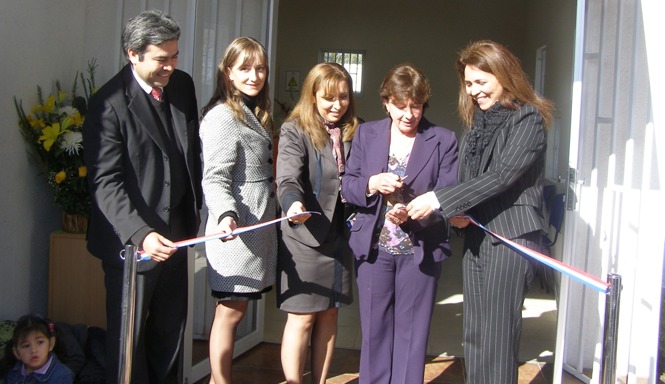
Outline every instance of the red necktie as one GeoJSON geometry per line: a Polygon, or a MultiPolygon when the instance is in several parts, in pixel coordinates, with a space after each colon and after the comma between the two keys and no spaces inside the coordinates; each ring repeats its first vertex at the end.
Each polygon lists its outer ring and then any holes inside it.
{"type": "Polygon", "coordinates": [[[151,96],[157,101],[160,102],[162,101],[162,89],[158,87],[153,87],[151,93],[150,91],[151,96]]]}

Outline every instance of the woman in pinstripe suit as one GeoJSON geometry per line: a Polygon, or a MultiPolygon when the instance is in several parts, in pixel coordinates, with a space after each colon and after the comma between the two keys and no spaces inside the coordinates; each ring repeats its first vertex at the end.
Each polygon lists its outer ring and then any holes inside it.
{"type": "MultiPolygon", "coordinates": [[[[268,59],[264,47],[253,38],[241,37],[232,42],[227,49],[218,69],[217,85],[212,97],[204,109],[200,129],[204,167],[202,187],[209,213],[205,233],[229,233],[237,227],[252,225],[275,218],[276,214],[272,151],[272,139],[268,82],[268,59]]],[[[246,311],[249,301],[260,299],[262,294],[270,289],[275,280],[277,238],[275,225],[244,233],[225,241],[206,241],[206,255],[208,263],[208,283],[217,302],[210,337],[211,382],[218,384],[231,383],[231,367],[236,330],[246,311]]]]}
{"type": "Polygon", "coordinates": [[[530,248],[539,250],[541,235],[545,228],[542,209],[542,193],[546,137],[545,128],[552,120],[553,104],[535,93],[521,67],[518,59],[505,47],[492,41],[476,41],[460,52],[456,65],[460,81],[458,112],[462,120],[469,129],[462,140],[458,185],[429,192],[412,200],[407,209],[412,220],[426,217],[438,208],[454,227],[463,228],[465,234],[463,267],[464,285],[464,340],[465,360],[468,382],[475,384],[498,384],[517,383],[518,350],[522,318],[521,312],[528,283],[534,273],[528,259],[499,243],[476,226],[468,226],[468,220],[454,216],[467,213],[491,230],[530,248]]]}

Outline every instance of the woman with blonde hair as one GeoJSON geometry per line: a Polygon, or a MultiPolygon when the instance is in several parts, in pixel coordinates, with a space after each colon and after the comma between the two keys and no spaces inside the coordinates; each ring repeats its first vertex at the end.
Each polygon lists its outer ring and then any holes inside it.
{"type": "Polygon", "coordinates": [[[522,307],[529,282],[533,276],[532,262],[526,257],[498,242],[477,226],[468,226],[470,220],[454,216],[467,213],[492,231],[527,247],[540,251],[542,234],[546,227],[543,214],[543,181],[546,141],[545,127],[552,121],[553,104],[534,92],[518,60],[505,46],[492,41],[485,40],[472,43],[460,52],[456,65],[460,83],[458,111],[461,119],[468,128],[461,145],[461,162],[458,177],[459,184],[453,187],[437,188],[414,199],[406,208],[411,219],[420,219],[434,212],[447,218],[453,226],[464,229],[463,289],[464,301],[464,355],[468,382],[481,384],[494,383],[517,383],[518,351],[522,320],[522,307]]]}
{"type": "MultiPolygon", "coordinates": [[[[274,219],[276,215],[272,151],[272,138],[268,84],[268,58],[265,50],[259,42],[249,37],[240,37],[229,45],[218,68],[217,85],[212,97],[204,108],[200,128],[204,168],[202,184],[208,213],[206,234],[230,232],[240,226],[247,226],[274,219]]],[[[208,263],[208,283],[217,302],[209,341],[211,372],[211,382],[218,384],[231,383],[231,367],[237,327],[244,316],[250,301],[259,299],[274,284],[277,247],[276,227],[269,226],[220,241],[206,241],[206,255],[208,263]]]]}
{"type": "Polygon", "coordinates": [[[358,122],[355,110],[351,77],[341,65],[333,63],[323,63],[313,67],[304,80],[300,99],[280,130],[279,149],[277,161],[277,194],[284,214],[290,215],[308,211],[320,211],[320,215],[302,215],[283,223],[279,250],[277,280],[277,304],[280,309],[288,312],[282,343],[282,364],[287,383],[302,383],[308,344],[311,340],[311,359],[312,383],[324,384],[328,373],[336,340],[338,308],[352,303],[351,280],[352,258],[345,235],[345,204],[340,193],[340,180],[345,171],[345,163],[358,122]]]}

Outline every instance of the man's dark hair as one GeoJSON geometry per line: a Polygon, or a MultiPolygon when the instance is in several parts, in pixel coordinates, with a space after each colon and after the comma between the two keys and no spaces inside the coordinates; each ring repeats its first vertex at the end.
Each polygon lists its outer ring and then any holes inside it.
{"type": "Polygon", "coordinates": [[[176,22],[168,15],[158,10],[147,10],[135,17],[130,19],[125,26],[122,37],[123,52],[127,58],[129,49],[139,54],[139,60],[143,60],[143,55],[148,45],[158,45],[171,40],[178,40],[180,35],[180,29],[176,22]]]}

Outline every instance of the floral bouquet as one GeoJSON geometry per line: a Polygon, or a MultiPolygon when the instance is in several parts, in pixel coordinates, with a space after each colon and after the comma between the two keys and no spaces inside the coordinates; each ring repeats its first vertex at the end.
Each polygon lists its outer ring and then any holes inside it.
{"type": "Polygon", "coordinates": [[[19,119],[19,129],[27,144],[29,151],[40,167],[49,184],[53,187],[55,204],[63,209],[65,213],[88,215],[91,202],[86,178],[87,170],[84,163],[82,129],[88,101],[96,89],[94,75],[97,66],[94,59],[88,63],[87,75],[77,72],[70,94],[62,90],[59,81],[55,81],[55,93],[49,95],[45,100],[41,87],[37,87],[39,103],[29,115],[25,113],[21,100],[13,99],[19,119]],[[79,95],[79,82],[84,93],[79,95]]]}

